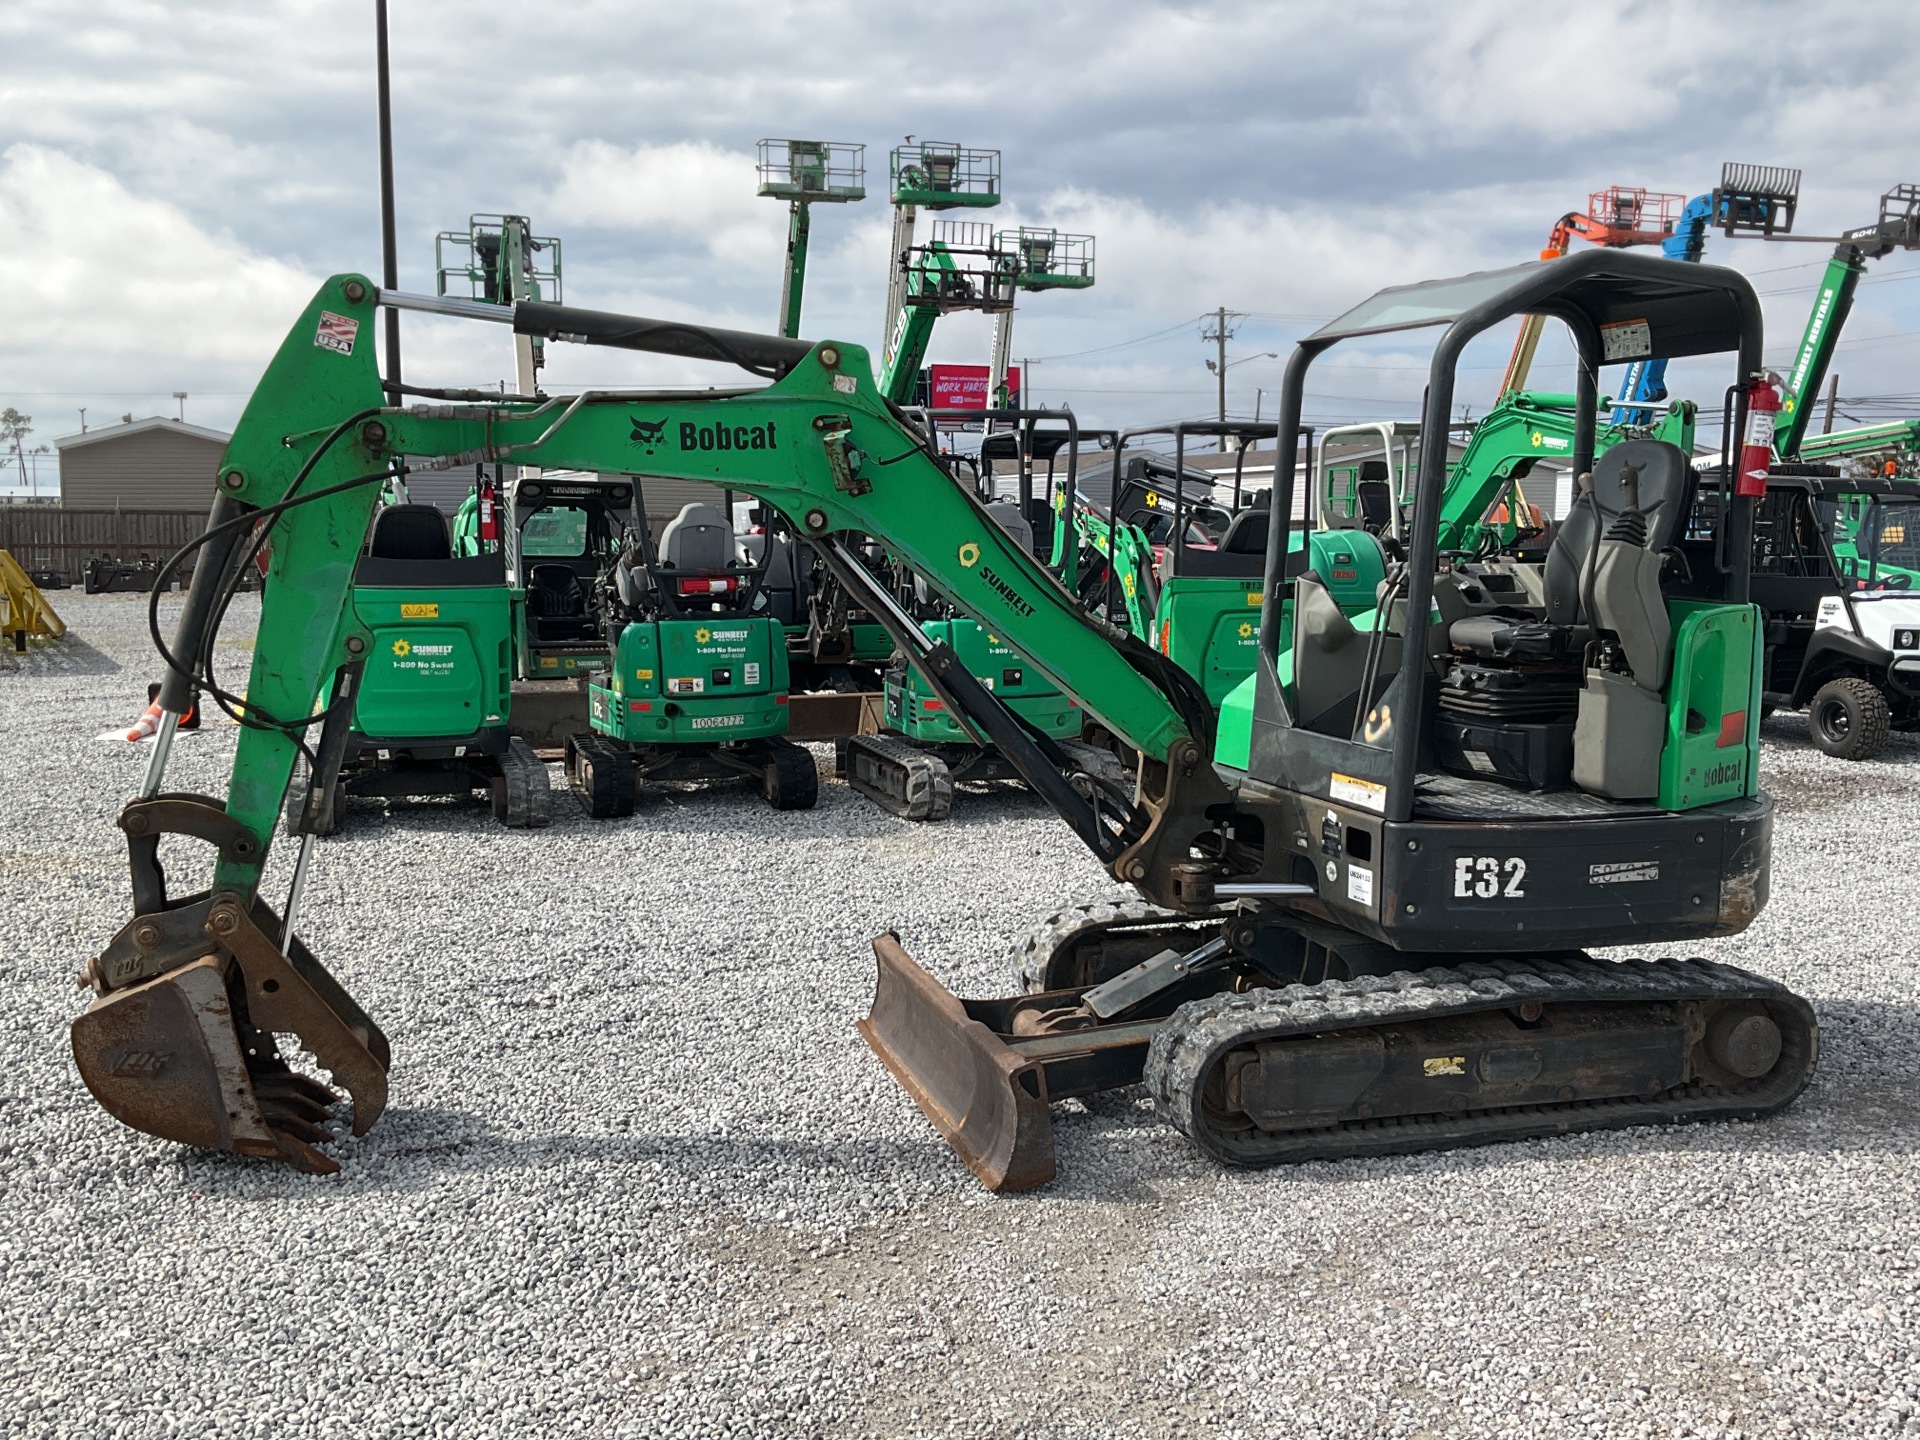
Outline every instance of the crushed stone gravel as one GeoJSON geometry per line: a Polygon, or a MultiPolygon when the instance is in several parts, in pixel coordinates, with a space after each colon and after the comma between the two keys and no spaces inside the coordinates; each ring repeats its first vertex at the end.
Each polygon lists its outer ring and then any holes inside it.
{"type": "MultiPolygon", "coordinates": [[[[1780,978],[1814,1001],[1824,1032],[1814,1084],[1787,1115],[1762,1124],[1616,1133],[1248,1174],[1218,1171],[1157,1120],[1138,1090],[1058,1107],[1059,1182],[1027,1197],[982,1193],[854,1034],[871,994],[870,937],[889,927],[957,993],[1005,993],[1007,939],[1067,898],[1116,889],[1036,799],[1016,792],[962,794],[944,827],[899,823],[833,782],[813,812],[774,814],[748,791],[662,793],[625,821],[591,822],[559,794],[550,830],[506,832],[478,800],[355,804],[345,829],[317,846],[302,933],[394,1040],[393,1107],[369,1136],[334,1146],[344,1171],[324,1180],[138,1136],[96,1109],[73,1071],[65,1027],[86,1002],[72,975],[129,916],[124,846],[112,820],[138,783],[145,752],[98,736],[138,715],[154,671],[141,597],[53,594],[73,636],[22,660],[0,659],[0,1252],[0,1437],[930,1436],[1888,1436],[1920,1433],[1920,972],[1914,934],[1920,743],[1905,735],[1865,765],[1824,758],[1792,714],[1766,722],[1765,782],[1780,803],[1771,906],[1745,935],[1696,950],[1780,978]]],[[[179,743],[168,787],[222,794],[236,731],[218,718],[179,743]]],[[[222,664],[242,674],[255,610],[240,601],[222,664]]],[[[283,895],[291,846],[280,847],[267,894],[283,895]]]]}

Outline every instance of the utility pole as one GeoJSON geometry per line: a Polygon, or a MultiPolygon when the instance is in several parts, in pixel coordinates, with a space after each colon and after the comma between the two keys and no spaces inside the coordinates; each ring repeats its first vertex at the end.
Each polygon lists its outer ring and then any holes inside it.
{"type": "MultiPolygon", "coordinates": [[[[398,290],[396,224],[393,174],[387,7],[386,0],[376,0],[376,38],[378,129],[383,260],[383,288],[398,290]]],[[[402,380],[398,310],[389,305],[386,309],[386,380],[397,385],[402,380]]]]}
{"type": "Polygon", "coordinates": [[[188,396],[188,392],[175,391],[172,395],[178,403],[177,419],[184,424],[184,401],[188,396]]]}
{"type": "MultiPolygon", "coordinates": [[[[1208,366],[1216,372],[1217,388],[1217,418],[1223,425],[1226,418],[1226,341],[1235,333],[1229,322],[1242,317],[1236,312],[1230,312],[1224,306],[1217,308],[1213,321],[1213,329],[1202,333],[1202,341],[1213,341],[1217,348],[1217,359],[1208,366]]],[[[1225,436],[1220,436],[1219,451],[1226,454],[1227,441],[1225,436]]]]}
{"type": "Polygon", "coordinates": [[[1836,371],[1830,377],[1824,417],[1823,434],[1828,434],[1832,432],[1836,408],[1839,376],[1836,371]]]}
{"type": "Polygon", "coordinates": [[[81,425],[81,433],[85,434],[87,430],[86,421],[86,407],[78,407],[81,425]]]}

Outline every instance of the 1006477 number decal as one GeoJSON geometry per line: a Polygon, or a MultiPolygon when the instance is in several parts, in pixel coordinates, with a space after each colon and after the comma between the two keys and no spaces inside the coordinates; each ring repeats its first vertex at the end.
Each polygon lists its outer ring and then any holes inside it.
{"type": "Polygon", "coordinates": [[[1526,861],[1519,857],[1487,857],[1459,856],[1454,859],[1453,896],[1459,899],[1525,898],[1526,861]]]}

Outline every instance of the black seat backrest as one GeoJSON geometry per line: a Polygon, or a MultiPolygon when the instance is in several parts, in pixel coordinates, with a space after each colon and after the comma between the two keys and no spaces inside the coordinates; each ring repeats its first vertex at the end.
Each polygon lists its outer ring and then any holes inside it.
{"type": "Polygon", "coordinates": [[[1268,507],[1244,509],[1234,516],[1220,542],[1219,549],[1225,553],[1265,555],[1267,547],[1271,513],[1268,507]]]}
{"type": "Polygon", "coordinates": [[[1678,447],[1663,441],[1636,438],[1613,445],[1594,463],[1592,491],[1577,492],[1573,505],[1553,536],[1544,571],[1548,619],[1555,624],[1570,626],[1584,622],[1581,610],[1582,573],[1598,542],[1628,506],[1628,475],[1637,476],[1639,507],[1647,519],[1647,550],[1657,553],[1672,547],[1680,537],[1692,502],[1693,474],[1688,458],[1678,447]]]}
{"type": "Polygon", "coordinates": [[[579,615],[584,609],[585,598],[578,574],[570,566],[553,564],[533,565],[529,575],[529,608],[536,614],[549,618],[559,618],[579,615]]]}
{"type": "Polygon", "coordinates": [[[1381,460],[1367,460],[1362,463],[1356,485],[1355,494],[1364,528],[1376,534],[1386,533],[1392,528],[1394,502],[1389,482],[1390,474],[1386,462],[1381,460]]]}
{"type": "Polygon", "coordinates": [[[400,504],[386,507],[376,516],[368,551],[369,556],[376,559],[432,561],[452,559],[451,537],[445,517],[435,506],[424,504],[400,504]]]}

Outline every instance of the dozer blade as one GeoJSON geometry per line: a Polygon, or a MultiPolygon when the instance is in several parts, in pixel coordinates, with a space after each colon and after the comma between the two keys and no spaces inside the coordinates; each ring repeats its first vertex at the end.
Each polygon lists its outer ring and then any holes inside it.
{"type": "Polygon", "coordinates": [[[862,1036],[970,1170],[991,1191],[1029,1190],[1050,1181],[1056,1173],[1045,1072],[1040,1064],[1012,1049],[904,952],[896,936],[888,932],[873,941],[879,971],[871,1014],[857,1025],[862,1036]]]}
{"type": "Polygon", "coordinates": [[[333,1173],[339,1166],[311,1143],[328,1138],[318,1123],[337,1098],[329,1089],[288,1069],[274,1045],[274,1034],[290,1034],[315,1057],[353,1101],[352,1132],[364,1135],[386,1107],[388,1054],[386,1038],[297,940],[286,957],[237,902],[216,904],[207,922],[209,953],[148,980],[103,994],[71,1027],[72,1052],[84,1082],[106,1110],[131,1128],[185,1144],[280,1160],[312,1173],[333,1173]]]}

